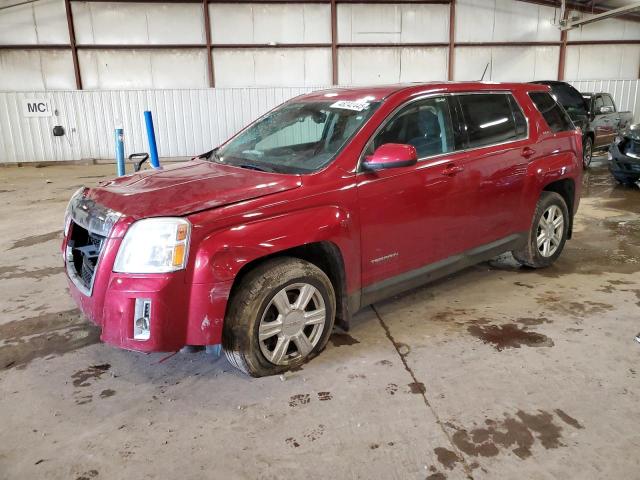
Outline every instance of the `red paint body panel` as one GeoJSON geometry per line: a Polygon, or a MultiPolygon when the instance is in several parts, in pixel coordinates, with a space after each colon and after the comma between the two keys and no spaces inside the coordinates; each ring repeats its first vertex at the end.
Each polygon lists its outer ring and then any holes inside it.
{"type": "Polygon", "coordinates": [[[575,183],[574,213],[579,203],[582,169],[581,137],[579,132],[552,133],[527,96],[528,91],[548,91],[548,87],[539,85],[462,82],[326,90],[309,94],[291,101],[359,100],[365,97],[383,103],[330,164],[312,175],[291,175],[260,172],[198,160],[115,179],[87,192],[89,199],[124,214],[109,235],[99,261],[91,295],[82,294],[70,279],[69,288],[73,297],[87,317],[102,327],[102,339],[109,344],[140,351],[174,351],[185,345],[208,345],[220,343],[228,299],[237,275],[243,267],[266,256],[314,242],[327,242],[338,248],[343,266],[347,295],[357,295],[367,287],[509,235],[528,231],[535,206],[543,188],[551,182],[568,178],[575,183]],[[376,130],[395,109],[414,97],[432,93],[474,92],[483,90],[512,91],[529,122],[529,138],[504,144],[455,152],[424,160],[407,167],[358,172],[358,165],[363,149],[376,130]],[[130,224],[139,219],[162,216],[183,216],[191,222],[192,230],[187,268],[174,273],[139,275],[112,272],[117,251],[130,224]],[[135,298],[152,299],[151,336],[147,341],[133,340],[133,313],[135,298]],[[444,171],[453,165],[463,167],[453,176],[444,171]]]}

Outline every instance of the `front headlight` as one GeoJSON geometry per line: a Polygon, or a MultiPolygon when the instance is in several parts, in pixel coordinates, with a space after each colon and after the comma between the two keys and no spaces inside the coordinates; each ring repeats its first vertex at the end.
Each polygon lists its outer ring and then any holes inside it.
{"type": "Polygon", "coordinates": [[[183,269],[186,265],[190,237],[191,225],[187,220],[180,218],[159,217],[140,220],[132,224],[129,228],[118,251],[113,270],[122,273],[165,273],[183,269]]]}

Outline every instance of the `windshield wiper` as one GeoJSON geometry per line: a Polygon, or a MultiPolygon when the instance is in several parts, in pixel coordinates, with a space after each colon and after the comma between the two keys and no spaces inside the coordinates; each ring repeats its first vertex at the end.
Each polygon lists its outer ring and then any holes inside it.
{"type": "Polygon", "coordinates": [[[241,163],[243,164],[239,164],[235,165],[235,166],[248,169],[265,172],[274,173],[276,172],[276,170],[272,168],[267,167],[260,165],[260,166],[255,164],[241,163]]]}

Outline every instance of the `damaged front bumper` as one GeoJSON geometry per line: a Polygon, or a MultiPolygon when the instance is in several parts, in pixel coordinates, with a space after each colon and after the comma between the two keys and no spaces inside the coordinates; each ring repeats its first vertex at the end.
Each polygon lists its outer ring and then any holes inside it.
{"type": "Polygon", "coordinates": [[[189,266],[184,270],[160,274],[128,274],[111,271],[127,225],[120,229],[115,222],[107,226],[100,219],[110,218],[104,214],[106,210],[94,204],[92,208],[96,216],[85,214],[89,209],[86,202],[78,202],[78,206],[70,211],[62,247],[70,294],[80,309],[92,322],[101,327],[101,341],[125,349],[148,352],[159,351],[176,351],[187,345],[215,345],[221,343],[223,320],[231,282],[209,283],[190,283],[189,266]]]}
{"type": "Polygon", "coordinates": [[[608,156],[609,162],[609,169],[616,178],[626,178],[632,181],[636,181],[640,176],[640,142],[632,139],[625,138],[611,145],[608,156]]]}

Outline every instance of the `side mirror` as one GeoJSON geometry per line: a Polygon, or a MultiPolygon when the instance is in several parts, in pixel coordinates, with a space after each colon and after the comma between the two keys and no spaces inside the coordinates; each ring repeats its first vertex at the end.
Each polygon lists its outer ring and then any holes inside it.
{"type": "Polygon", "coordinates": [[[366,157],[362,165],[366,170],[380,170],[385,169],[411,166],[417,164],[417,153],[415,147],[407,144],[387,143],[378,147],[372,155],[366,157]]]}

